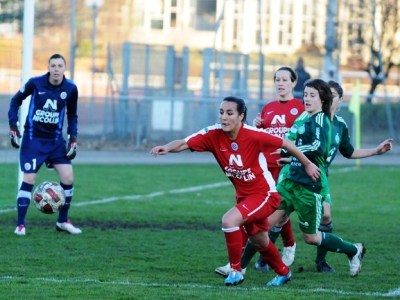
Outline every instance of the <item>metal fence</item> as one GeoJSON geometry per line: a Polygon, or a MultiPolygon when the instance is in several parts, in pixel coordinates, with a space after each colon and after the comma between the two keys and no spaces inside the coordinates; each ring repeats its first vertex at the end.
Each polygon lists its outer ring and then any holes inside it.
{"type": "MultiPolygon", "coordinates": [[[[190,51],[187,47],[177,51],[173,46],[154,46],[125,43],[121,45],[108,46],[107,74],[107,85],[105,95],[94,95],[90,97],[79,97],[79,139],[82,147],[93,148],[100,148],[112,146],[140,148],[156,143],[168,141],[175,138],[181,138],[218,121],[218,108],[222,98],[231,95],[243,97],[246,101],[248,108],[248,122],[250,123],[265,104],[273,99],[273,73],[276,67],[283,64],[272,62],[264,65],[264,58],[240,53],[219,52],[212,49],[205,49],[201,51],[190,51]]],[[[362,118],[362,143],[375,143],[387,136],[399,138],[400,126],[400,104],[386,101],[378,105],[363,105],[362,118]]],[[[0,139],[1,146],[8,147],[8,125],[7,114],[10,95],[0,95],[0,130],[1,134],[0,139]]],[[[352,117],[345,104],[341,112],[352,132],[352,117]]],[[[351,95],[346,95],[348,101],[351,95]]]]}
{"type": "MultiPolygon", "coordinates": [[[[81,97],[79,101],[79,140],[82,148],[129,147],[139,149],[155,143],[166,142],[172,139],[184,137],[218,121],[218,109],[222,98],[204,98],[200,96],[180,97],[144,96],[140,97],[128,97],[123,100],[124,110],[121,110],[121,97],[81,97]],[[124,135],[120,134],[120,128],[124,128],[124,135]]],[[[393,129],[389,127],[386,104],[379,104],[362,105],[361,122],[361,144],[376,144],[384,138],[391,136],[398,140],[400,136],[400,103],[390,105],[393,129]]],[[[0,109],[2,113],[0,119],[0,147],[9,147],[8,134],[8,121],[7,114],[10,95],[0,95],[0,109]]],[[[252,121],[259,111],[259,107],[266,103],[251,99],[247,101],[248,111],[248,124],[252,121]]],[[[353,131],[353,115],[347,110],[347,105],[343,105],[340,114],[346,121],[352,134],[353,131]]]]}

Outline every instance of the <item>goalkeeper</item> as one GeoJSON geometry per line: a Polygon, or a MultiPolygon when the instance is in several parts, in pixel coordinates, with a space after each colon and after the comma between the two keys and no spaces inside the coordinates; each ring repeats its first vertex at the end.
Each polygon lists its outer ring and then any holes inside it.
{"type": "Polygon", "coordinates": [[[13,147],[20,149],[19,161],[20,169],[23,174],[22,182],[19,188],[17,196],[17,226],[14,233],[20,236],[26,235],[25,220],[35,182],[36,175],[43,163],[49,168],[54,168],[59,177],[61,186],[65,190],[66,202],[59,214],[55,229],[73,234],[81,234],[81,230],[72,225],[68,218],[68,212],[73,194],[73,171],[71,160],[76,156],[77,144],[77,126],[78,122],[77,111],[78,91],[76,85],[64,75],[66,64],[64,57],[59,54],[53,54],[48,61],[48,72],[44,75],[30,78],[11,99],[8,114],[10,130],[9,136],[13,147]],[[31,96],[28,113],[23,125],[24,129],[22,140],[18,125],[18,113],[22,102],[29,96],[31,96]],[[63,124],[66,115],[68,126],[67,131],[69,138],[68,143],[63,137],[63,124]]]}

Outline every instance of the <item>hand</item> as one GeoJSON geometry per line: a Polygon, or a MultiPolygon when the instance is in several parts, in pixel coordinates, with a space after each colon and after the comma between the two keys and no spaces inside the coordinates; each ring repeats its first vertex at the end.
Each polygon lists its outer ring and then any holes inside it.
{"type": "Polygon", "coordinates": [[[311,163],[310,163],[306,165],[305,164],[305,168],[307,173],[312,179],[312,180],[316,182],[320,176],[320,170],[315,164],[311,163]]]}
{"type": "Polygon", "coordinates": [[[377,148],[377,155],[380,155],[385,153],[391,150],[393,145],[392,146],[393,139],[387,139],[381,143],[377,148]]]}
{"type": "Polygon", "coordinates": [[[155,147],[154,147],[150,150],[150,154],[154,156],[155,158],[158,155],[164,155],[168,153],[168,152],[165,148],[164,146],[157,146],[155,147]]]}
{"type": "Polygon", "coordinates": [[[11,125],[10,128],[9,136],[12,147],[17,148],[17,149],[20,148],[20,141],[21,135],[20,133],[17,125],[11,125]]]}
{"type": "Polygon", "coordinates": [[[277,160],[277,162],[279,166],[283,166],[287,164],[290,164],[292,159],[290,158],[292,157],[288,157],[286,158],[281,158],[277,160]]]}
{"type": "Polygon", "coordinates": [[[253,121],[253,126],[258,127],[260,127],[262,124],[263,122],[263,118],[262,120],[261,115],[259,112],[257,116],[253,121]]]}
{"type": "Polygon", "coordinates": [[[277,149],[269,154],[273,155],[280,155],[282,150],[281,148],[277,148],[277,149]]]}
{"type": "Polygon", "coordinates": [[[67,148],[67,152],[66,154],[67,158],[71,160],[74,159],[77,153],[77,140],[75,136],[71,136],[69,139],[68,145],[67,148]]]}

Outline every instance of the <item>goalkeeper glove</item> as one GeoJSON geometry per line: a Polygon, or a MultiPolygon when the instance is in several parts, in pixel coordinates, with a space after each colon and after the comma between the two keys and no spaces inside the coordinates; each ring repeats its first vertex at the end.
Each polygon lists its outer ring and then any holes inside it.
{"type": "Polygon", "coordinates": [[[19,131],[18,127],[15,123],[14,125],[10,125],[10,129],[9,136],[11,143],[11,145],[15,148],[20,148],[20,141],[21,135],[19,131]]]}
{"type": "Polygon", "coordinates": [[[75,136],[70,136],[67,148],[67,152],[66,154],[67,158],[71,160],[74,159],[77,153],[77,140],[75,136]]]}

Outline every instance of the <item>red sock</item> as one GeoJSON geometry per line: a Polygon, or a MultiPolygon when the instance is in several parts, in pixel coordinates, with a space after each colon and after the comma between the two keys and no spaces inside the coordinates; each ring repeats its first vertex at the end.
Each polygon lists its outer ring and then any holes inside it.
{"type": "Polygon", "coordinates": [[[282,240],[284,247],[289,247],[294,246],[295,242],[295,240],[292,228],[290,219],[288,219],[288,221],[283,225],[280,233],[282,238],[282,240]]]}
{"type": "Polygon", "coordinates": [[[279,275],[287,275],[290,270],[283,262],[281,258],[278,250],[275,245],[271,242],[269,242],[268,246],[262,249],[258,250],[260,253],[264,262],[265,262],[279,275]]]}
{"type": "Polygon", "coordinates": [[[243,226],[240,227],[240,228],[242,236],[242,247],[243,249],[246,245],[248,240],[248,235],[243,226]]]}
{"type": "Polygon", "coordinates": [[[242,241],[242,233],[239,227],[234,227],[236,228],[225,228],[223,229],[225,236],[227,249],[228,251],[228,256],[231,267],[232,268],[238,271],[241,271],[241,264],[242,246],[243,242],[242,241]]]}

